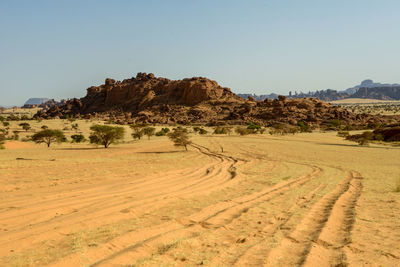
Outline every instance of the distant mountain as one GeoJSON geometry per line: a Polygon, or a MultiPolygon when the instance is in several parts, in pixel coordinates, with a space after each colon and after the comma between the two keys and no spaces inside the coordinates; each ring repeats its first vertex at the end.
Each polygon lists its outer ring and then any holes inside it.
{"type": "Polygon", "coordinates": [[[400,100],[400,86],[393,86],[389,87],[387,86],[385,87],[377,87],[369,88],[365,87],[359,88],[357,92],[351,95],[350,98],[359,98],[370,99],[391,100],[400,100]]]}
{"type": "Polygon", "coordinates": [[[400,84],[388,84],[376,83],[372,80],[371,79],[367,79],[367,80],[362,81],[360,85],[357,85],[351,88],[349,88],[341,92],[349,93],[347,94],[351,95],[355,93],[361,88],[378,88],[389,87],[393,87],[400,86],[400,84]]]}
{"type": "Polygon", "coordinates": [[[47,98],[29,98],[25,103],[24,105],[39,105],[44,103],[50,100],[47,98]]]}
{"type": "Polygon", "coordinates": [[[236,94],[240,97],[244,98],[245,99],[249,99],[247,98],[251,97],[255,99],[253,100],[260,101],[267,99],[276,99],[278,98],[278,94],[272,93],[271,94],[265,95],[248,94],[236,94]]]}
{"type": "MultiPolygon", "coordinates": [[[[368,79],[361,82],[361,84],[345,90],[341,91],[334,90],[330,89],[323,90],[319,90],[312,92],[304,93],[302,92],[293,94],[289,92],[288,98],[317,98],[324,101],[330,101],[339,100],[347,98],[364,98],[386,100],[398,100],[400,99],[398,95],[399,93],[400,84],[388,84],[376,83],[372,80],[368,79]]],[[[275,99],[279,96],[273,93],[268,95],[242,94],[236,94],[239,96],[246,99],[250,97],[257,101],[261,101],[265,99],[275,99]]]]}

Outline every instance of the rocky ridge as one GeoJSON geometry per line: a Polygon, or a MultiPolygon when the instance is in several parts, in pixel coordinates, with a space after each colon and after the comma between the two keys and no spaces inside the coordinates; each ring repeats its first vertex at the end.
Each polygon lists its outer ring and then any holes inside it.
{"type": "Polygon", "coordinates": [[[269,126],[278,123],[297,124],[300,120],[310,125],[320,125],[333,120],[340,120],[349,125],[365,125],[372,122],[384,122],[386,117],[363,114],[354,114],[343,108],[331,105],[315,98],[291,99],[281,96],[273,100],[256,101],[251,98],[246,100],[232,93],[229,88],[221,87],[217,82],[201,77],[190,78],[181,80],[171,80],[164,78],[157,78],[153,74],[139,73],[134,78],[118,81],[108,78],[103,85],[88,87],[86,96],[80,99],[70,99],[60,106],[53,106],[47,110],[39,111],[34,117],[49,118],[64,117],[68,116],[89,118],[96,117],[104,119],[114,120],[120,123],[136,123],[140,122],[157,123],[206,124],[210,125],[227,124],[243,124],[247,122],[257,123],[261,125],[269,126]]]}

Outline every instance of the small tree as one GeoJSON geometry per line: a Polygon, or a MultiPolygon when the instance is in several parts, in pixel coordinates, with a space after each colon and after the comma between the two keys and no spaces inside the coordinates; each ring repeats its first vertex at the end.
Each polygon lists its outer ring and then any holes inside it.
{"type": "Polygon", "coordinates": [[[136,124],[134,125],[130,125],[130,127],[132,130],[132,136],[135,140],[136,139],[140,140],[141,138],[144,134],[143,128],[145,127],[144,125],[136,124]]]}
{"type": "Polygon", "coordinates": [[[75,135],[71,135],[71,139],[72,139],[71,143],[80,143],[86,141],[85,137],[81,134],[73,134],[75,135]]]}
{"type": "Polygon", "coordinates": [[[21,126],[25,131],[29,131],[27,130],[31,129],[31,127],[29,123],[23,122],[25,123],[20,123],[19,126],[21,126]]]}
{"type": "Polygon", "coordinates": [[[47,147],[50,147],[50,144],[54,142],[60,143],[61,142],[65,141],[66,139],[62,131],[60,130],[46,129],[44,130],[43,130],[34,134],[31,138],[35,143],[43,143],[47,144],[47,147]]]}
{"type": "Polygon", "coordinates": [[[149,138],[155,134],[155,130],[157,130],[153,127],[145,127],[143,130],[144,135],[148,136],[149,141],[151,139],[149,138]]]}
{"type": "Polygon", "coordinates": [[[172,131],[173,132],[168,133],[168,136],[171,141],[173,141],[175,146],[183,146],[187,152],[187,145],[191,144],[192,143],[189,139],[189,137],[187,133],[187,131],[185,131],[181,128],[177,128],[172,131]]]}
{"type": "Polygon", "coordinates": [[[116,141],[121,139],[124,137],[125,129],[122,127],[103,125],[94,125],[90,127],[92,131],[89,137],[91,143],[102,145],[106,148],[111,144],[116,142],[116,141]]]}

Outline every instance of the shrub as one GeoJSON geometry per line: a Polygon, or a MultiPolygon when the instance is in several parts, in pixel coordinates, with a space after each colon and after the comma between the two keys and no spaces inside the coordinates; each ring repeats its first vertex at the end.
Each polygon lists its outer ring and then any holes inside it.
{"type": "Polygon", "coordinates": [[[71,128],[76,131],[80,128],[79,127],[78,123],[74,123],[76,124],[72,124],[71,127],[71,128]]]}
{"type": "Polygon", "coordinates": [[[43,126],[42,124],[41,129],[48,129],[48,126],[44,125],[43,126]]]}
{"type": "Polygon", "coordinates": [[[174,129],[173,130],[173,131],[169,133],[168,134],[169,139],[174,142],[174,145],[177,146],[183,146],[187,152],[187,145],[191,144],[192,143],[190,140],[186,129],[179,127],[174,129]]]}
{"type": "Polygon", "coordinates": [[[10,123],[6,121],[2,121],[3,126],[6,127],[10,125],[10,123]]]}
{"type": "Polygon", "coordinates": [[[75,135],[71,135],[72,143],[79,143],[84,142],[86,141],[85,137],[81,134],[73,134],[75,135]]]}
{"type": "Polygon", "coordinates": [[[94,125],[90,127],[91,133],[89,137],[90,143],[92,143],[102,145],[106,148],[108,148],[110,144],[114,143],[118,140],[122,139],[124,137],[125,129],[122,127],[103,125],[94,125]]]}
{"type": "Polygon", "coordinates": [[[226,127],[219,127],[219,126],[214,129],[214,134],[228,134],[228,131],[226,127]]]}
{"type": "Polygon", "coordinates": [[[204,135],[208,133],[208,131],[202,128],[200,128],[199,133],[199,134],[204,135]]]}
{"type": "Polygon", "coordinates": [[[170,129],[168,128],[162,128],[162,129],[154,134],[157,136],[165,136],[169,131],[170,133],[170,129]]]}
{"type": "Polygon", "coordinates": [[[349,132],[347,131],[339,131],[337,134],[337,136],[341,137],[345,137],[349,136],[349,132]]]}
{"type": "Polygon", "coordinates": [[[257,130],[261,129],[261,126],[255,124],[251,122],[249,122],[247,128],[248,129],[253,130],[257,130]]]}
{"type": "Polygon", "coordinates": [[[361,138],[357,140],[357,143],[362,146],[368,146],[369,144],[369,140],[365,138],[361,138]]]}
{"type": "Polygon", "coordinates": [[[30,139],[36,143],[45,143],[49,148],[51,143],[55,142],[59,143],[65,141],[66,139],[62,131],[60,130],[44,129],[46,130],[43,130],[34,134],[30,139]]]}
{"type": "Polygon", "coordinates": [[[297,125],[299,126],[300,130],[300,132],[312,132],[311,127],[302,121],[298,121],[297,125]]]}
{"type": "Polygon", "coordinates": [[[250,130],[245,127],[236,127],[235,130],[235,132],[242,136],[247,135],[253,132],[251,131],[253,130],[250,130]]]}

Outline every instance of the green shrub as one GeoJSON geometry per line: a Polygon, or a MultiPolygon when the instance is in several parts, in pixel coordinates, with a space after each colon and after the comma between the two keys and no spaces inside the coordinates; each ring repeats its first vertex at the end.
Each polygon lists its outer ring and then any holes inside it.
{"type": "Polygon", "coordinates": [[[73,134],[75,135],[71,135],[72,143],[78,143],[85,142],[86,140],[84,136],[85,135],[79,134],[73,134]]]}

